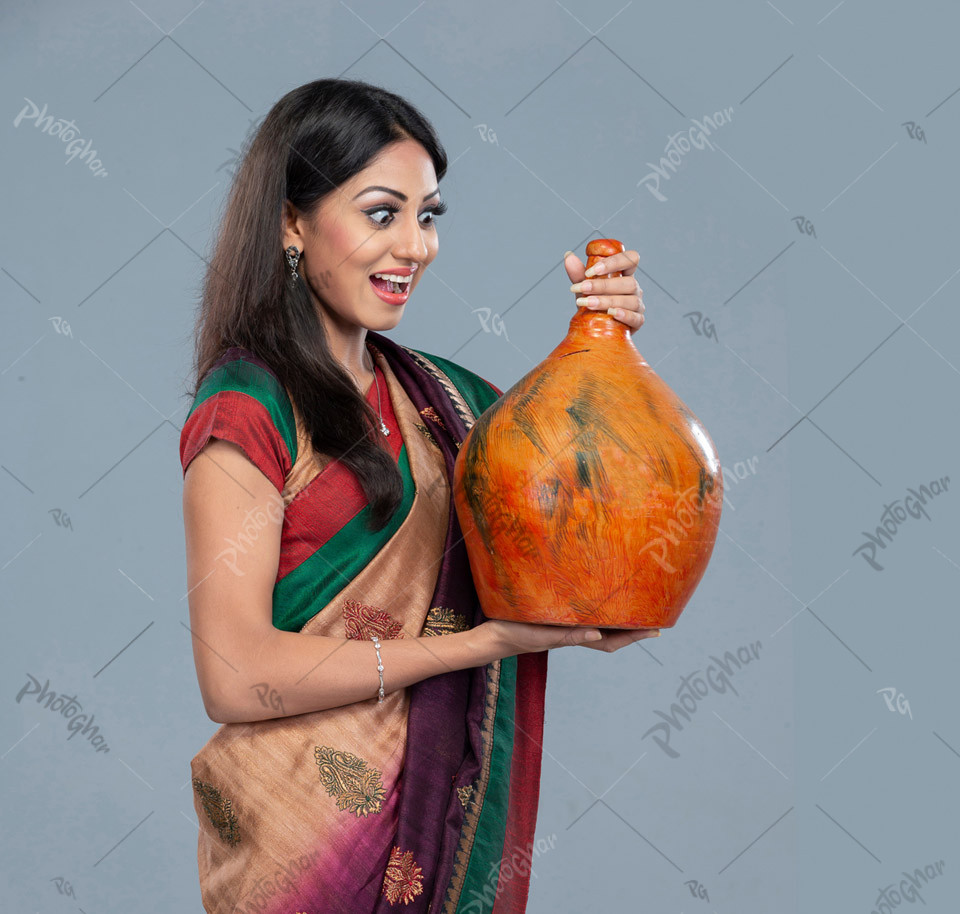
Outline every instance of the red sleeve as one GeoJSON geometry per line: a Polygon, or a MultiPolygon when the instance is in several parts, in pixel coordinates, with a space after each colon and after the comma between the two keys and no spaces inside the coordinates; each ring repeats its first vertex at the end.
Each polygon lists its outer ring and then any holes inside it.
{"type": "Polygon", "coordinates": [[[288,443],[278,428],[270,409],[253,394],[237,390],[218,390],[195,404],[182,429],[180,440],[180,457],[184,475],[192,460],[212,438],[220,438],[236,444],[281,493],[292,464],[288,443]]]}

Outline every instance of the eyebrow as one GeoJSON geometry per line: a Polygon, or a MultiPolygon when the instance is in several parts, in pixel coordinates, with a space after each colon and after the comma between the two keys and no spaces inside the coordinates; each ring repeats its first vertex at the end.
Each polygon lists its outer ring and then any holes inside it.
{"type": "MultiPolygon", "coordinates": [[[[407,196],[399,191],[383,186],[374,185],[366,188],[354,196],[354,200],[367,192],[375,190],[389,193],[399,198],[404,202],[408,200],[407,196]]],[[[439,194],[439,186],[437,189],[423,197],[422,200],[425,201],[438,194],[439,194]]]]}

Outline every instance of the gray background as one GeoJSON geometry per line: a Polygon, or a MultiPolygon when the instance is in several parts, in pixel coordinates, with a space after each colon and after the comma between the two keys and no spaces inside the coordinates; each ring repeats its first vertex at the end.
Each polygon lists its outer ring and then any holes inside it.
{"type": "Polygon", "coordinates": [[[194,308],[208,248],[244,135],[285,91],[320,76],[358,76],[406,95],[434,122],[450,156],[440,251],[392,338],[459,361],[506,389],[559,342],[575,309],[560,256],[610,235],[639,251],[647,321],[633,342],[711,432],[725,469],[726,501],[711,566],[675,629],[612,655],[570,647],[550,653],[541,796],[529,911],[758,912],[874,911],[879,889],[942,859],[944,871],[920,890],[931,913],[958,909],[960,727],[955,710],[956,594],[960,581],[955,408],[960,370],[956,178],[960,109],[956,7],[947,3],[674,2],[384,3],[12,3],[2,9],[3,184],[0,371],[3,410],[1,587],[5,628],[0,706],[2,908],[9,911],[200,911],[189,760],[218,726],[205,717],[194,673],[186,602],[178,435],[185,413],[194,308]],[[703,677],[715,658],[757,642],[757,658],[731,674],[733,690],[708,689],[666,753],[649,734],[691,673],[703,677]],[[64,718],[17,694],[31,675],[94,713],[110,753],[69,735],[64,718]],[[944,476],[953,484],[926,503],[927,518],[906,517],[873,568],[855,551],[911,490],[944,476]],[[685,151],[657,200],[643,181],[672,136],[729,107],[731,119],[711,132],[709,147],[685,151]],[[27,98],[92,141],[107,175],[99,177],[29,118],[13,125],[27,98]]]}

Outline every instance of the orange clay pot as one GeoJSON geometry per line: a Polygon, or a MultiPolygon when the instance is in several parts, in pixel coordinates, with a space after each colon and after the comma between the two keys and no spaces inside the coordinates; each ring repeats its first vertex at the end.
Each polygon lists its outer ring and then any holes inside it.
{"type": "MultiPolygon", "coordinates": [[[[722,470],[713,442],[697,418],[651,368],[632,343],[629,328],[608,314],[579,307],[561,344],[478,418],[460,447],[454,470],[454,499],[481,605],[486,617],[511,621],[635,629],[673,626],[703,576],[715,543],[722,506],[722,470]]],[[[620,242],[605,238],[587,243],[587,266],[625,249],[620,242]]]]}

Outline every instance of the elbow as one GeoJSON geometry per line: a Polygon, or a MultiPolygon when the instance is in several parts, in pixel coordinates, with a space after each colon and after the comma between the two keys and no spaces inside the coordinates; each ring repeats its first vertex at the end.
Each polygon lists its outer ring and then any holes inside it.
{"type": "MultiPolygon", "coordinates": [[[[198,681],[205,711],[211,721],[221,724],[249,722],[262,719],[251,702],[249,690],[245,690],[237,685],[235,674],[226,673],[218,667],[198,669],[198,681]]],[[[255,670],[257,666],[255,659],[240,664],[246,670],[255,670]]]]}
{"type": "Polygon", "coordinates": [[[216,723],[222,724],[228,722],[227,717],[220,705],[204,694],[203,701],[204,709],[209,719],[216,723]]]}
{"type": "Polygon", "coordinates": [[[242,723],[262,719],[255,715],[251,716],[250,706],[243,701],[244,697],[231,692],[229,688],[220,688],[208,687],[203,690],[203,703],[207,716],[214,722],[219,724],[242,723]]]}
{"type": "Polygon", "coordinates": [[[209,684],[200,686],[204,709],[209,719],[216,723],[223,724],[235,721],[229,701],[224,700],[222,691],[209,684]]]}
{"type": "Polygon", "coordinates": [[[205,708],[208,718],[213,722],[219,724],[224,724],[229,722],[226,715],[224,714],[216,708],[212,708],[205,703],[205,708]]]}

